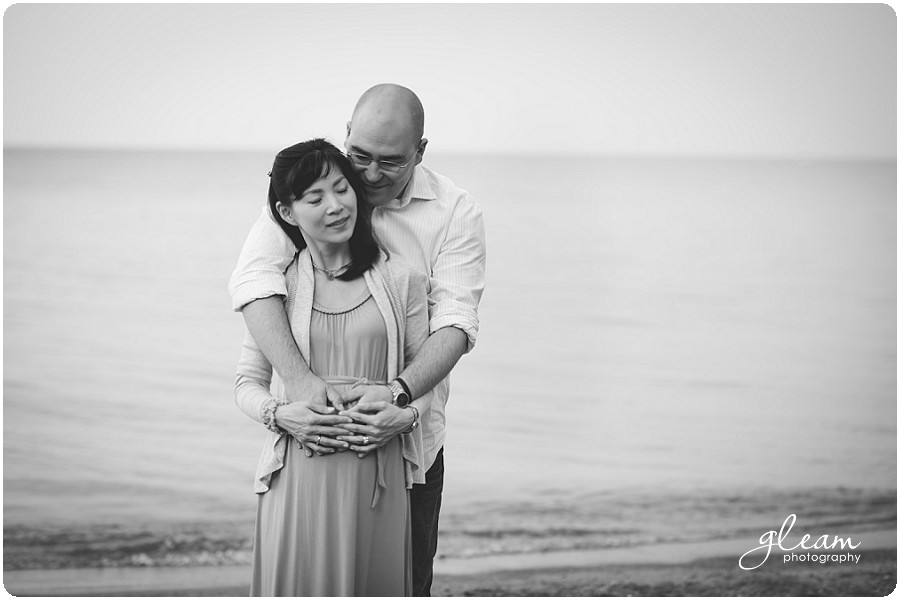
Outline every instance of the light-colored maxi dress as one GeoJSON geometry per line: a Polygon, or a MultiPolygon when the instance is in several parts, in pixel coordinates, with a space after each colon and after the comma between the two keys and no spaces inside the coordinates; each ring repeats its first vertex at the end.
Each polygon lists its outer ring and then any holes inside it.
{"type": "MultiPolygon", "coordinates": [[[[325,456],[306,457],[293,439],[288,445],[283,468],[272,475],[269,491],[259,497],[251,590],[252,596],[402,596],[407,594],[409,574],[409,513],[400,441],[397,437],[381,449],[361,460],[352,450],[325,456]]],[[[311,371],[342,390],[360,379],[381,383],[387,380],[387,340],[385,323],[369,290],[347,307],[332,308],[314,304],[310,324],[311,371]]]]}
{"type": "MultiPolygon", "coordinates": [[[[407,595],[410,591],[408,500],[405,492],[417,483],[424,483],[425,465],[423,427],[400,435],[377,452],[362,460],[352,451],[307,459],[289,434],[268,432],[259,458],[253,488],[259,496],[258,519],[251,591],[263,595],[407,595]]],[[[284,302],[291,330],[302,356],[313,371],[338,387],[348,386],[362,378],[379,382],[396,378],[429,336],[427,279],[400,260],[383,256],[363,275],[371,297],[361,297],[351,305],[331,311],[314,303],[315,275],[309,251],[304,248],[285,272],[287,291],[284,302]]],[[[234,400],[246,415],[261,423],[267,401],[285,398],[284,384],[248,333],[237,369],[234,400]]],[[[422,423],[430,423],[433,392],[429,391],[414,401],[422,423]]]]}

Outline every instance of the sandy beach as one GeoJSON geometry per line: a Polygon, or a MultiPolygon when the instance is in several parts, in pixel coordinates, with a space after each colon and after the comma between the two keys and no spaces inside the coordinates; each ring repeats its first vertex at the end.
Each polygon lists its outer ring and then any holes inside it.
{"type": "Polygon", "coordinates": [[[763,570],[745,571],[738,568],[733,556],[699,560],[683,564],[636,564],[521,571],[507,571],[480,575],[436,577],[433,594],[437,596],[886,596],[897,586],[896,550],[866,552],[858,564],[833,567],[810,563],[801,566],[774,561],[763,570]]]}
{"type": "MultiPolygon", "coordinates": [[[[637,564],[495,572],[464,575],[436,575],[432,591],[434,596],[887,596],[897,587],[897,550],[876,550],[863,553],[859,564],[830,566],[816,564],[790,565],[775,561],[764,570],[742,571],[736,566],[734,557],[704,559],[683,564],[637,564]]],[[[248,585],[221,585],[217,576],[228,569],[221,567],[208,567],[206,577],[195,585],[172,587],[161,581],[152,586],[96,589],[79,593],[33,587],[23,594],[7,584],[7,592],[19,596],[201,596],[242,597],[248,594],[248,585]]]]}
{"type": "MultiPolygon", "coordinates": [[[[896,533],[890,530],[868,535],[870,549],[856,552],[859,561],[839,562],[784,561],[785,553],[773,554],[756,570],[741,570],[736,559],[745,547],[745,540],[723,540],[698,544],[674,544],[616,551],[552,553],[485,560],[437,561],[433,591],[436,596],[887,596],[897,585],[896,533]]],[[[5,571],[4,585],[8,593],[17,596],[220,596],[240,597],[248,594],[249,566],[218,566],[214,567],[147,567],[5,571]]]]}

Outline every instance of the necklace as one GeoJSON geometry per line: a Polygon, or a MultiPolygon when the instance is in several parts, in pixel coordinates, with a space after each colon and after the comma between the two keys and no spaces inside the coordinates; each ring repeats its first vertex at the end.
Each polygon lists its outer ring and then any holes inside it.
{"type": "Polygon", "coordinates": [[[333,269],[327,269],[320,267],[313,262],[312,263],[313,267],[317,270],[324,273],[328,278],[330,280],[334,280],[338,274],[346,269],[352,264],[352,259],[351,261],[340,267],[333,269]]]}

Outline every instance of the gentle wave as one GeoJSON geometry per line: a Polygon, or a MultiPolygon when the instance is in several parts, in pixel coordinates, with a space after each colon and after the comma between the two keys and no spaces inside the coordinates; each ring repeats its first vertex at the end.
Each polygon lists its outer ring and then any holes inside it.
{"type": "MultiPolygon", "coordinates": [[[[789,514],[797,514],[798,529],[818,535],[850,529],[858,531],[896,529],[896,491],[842,489],[758,490],[745,495],[723,494],[661,494],[642,492],[591,494],[578,497],[549,497],[536,501],[480,503],[442,514],[438,559],[473,558],[501,555],[609,549],[683,542],[697,542],[745,537],[751,545],[766,531],[779,528],[789,514]]],[[[253,522],[162,523],[156,524],[52,528],[13,526],[4,529],[4,568],[10,570],[48,568],[244,565],[251,562],[253,522]]]]}

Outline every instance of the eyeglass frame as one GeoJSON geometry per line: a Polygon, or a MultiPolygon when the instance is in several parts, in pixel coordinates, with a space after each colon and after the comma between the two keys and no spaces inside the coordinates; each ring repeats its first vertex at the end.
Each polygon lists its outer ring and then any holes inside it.
{"type": "Polygon", "coordinates": [[[412,157],[406,163],[400,164],[389,161],[376,160],[372,158],[355,152],[347,151],[347,156],[352,163],[363,168],[367,168],[374,162],[380,171],[392,173],[398,173],[404,168],[410,165],[415,159],[421,148],[422,141],[421,139],[412,157]],[[357,161],[357,157],[363,159],[365,164],[357,161]],[[391,166],[386,168],[386,164],[391,166]]]}

